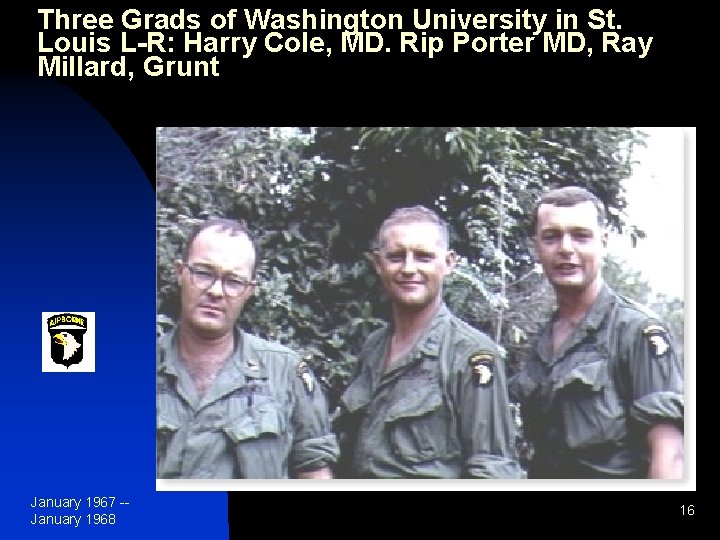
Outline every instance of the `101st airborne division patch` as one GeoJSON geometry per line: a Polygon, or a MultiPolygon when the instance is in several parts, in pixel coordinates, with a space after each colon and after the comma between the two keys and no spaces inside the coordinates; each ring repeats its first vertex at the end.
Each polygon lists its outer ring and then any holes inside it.
{"type": "Polygon", "coordinates": [[[476,387],[489,385],[493,377],[493,370],[494,358],[492,354],[487,352],[479,352],[470,356],[468,362],[472,370],[473,382],[476,387]]]}
{"type": "Polygon", "coordinates": [[[297,374],[300,378],[307,393],[311,395],[314,391],[314,379],[307,363],[303,360],[298,364],[297,369],[297,374]]]}
{"type": "Polygon", "coordinates": [[[643,331],[643,333],[647,338],[650,356],[655,359],[658,359],[664,356],[671,348],[666,329],[659,325],[652,324],[646,327],[643,331]]]}

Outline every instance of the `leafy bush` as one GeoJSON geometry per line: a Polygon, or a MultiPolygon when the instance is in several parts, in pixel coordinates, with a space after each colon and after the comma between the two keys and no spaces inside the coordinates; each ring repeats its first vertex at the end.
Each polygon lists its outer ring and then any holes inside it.
{"type": "Polygon", "coordinates": [[[434,209],[451,224],[451,243],[462,258],[458,271],[448,278],[444,298],[454,313],[491,335],[506,352],[511,372],[520,364],[530,338],[553,304],[547,287],[535,269],[527,241],[530,210],[540,191],[548,186],[583,185],[595,191],[607,204],[613,228],[624,230],[622,179],[630,174],[632,147],[643,138],[629,128],[348,128],[287,129],[269,128],[159,128],[157,134],[157,334],[167,331],[178,312],[177,288],[173,265],[192,225],[203,218],[218,216],[247,219],[259,245],[258,288],[242,316],[241,325],[249,331],[287,345],[306,356],[327,389],[332,407],[345,387],[365,337],[388,317],[388,305],[367,257],[378,225],[395,207],[422,204],[434,209]]]}

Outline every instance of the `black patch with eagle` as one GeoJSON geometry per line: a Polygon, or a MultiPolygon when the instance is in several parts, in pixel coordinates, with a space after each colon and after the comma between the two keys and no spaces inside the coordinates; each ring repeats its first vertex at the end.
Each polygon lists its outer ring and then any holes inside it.
{"type": "Polygon", "coordinates": [[[488,352],[477,352],[470,356],[468,363],[471,369],[473,383],[475,387],[483,387],[491,385],[494,375],[494,357],[492,353],[488,352]]]}
{"type": "Polygon", "coordinates": [[[67,313],[63,313],[52,317],[47,320],[51,343],[51,357],[54,363],[64,365],[67,369],[72,365],[81,363],[83,356],[83,336],[87,330],[87,319],[83,316],[77,314],[67,313]]]}
{"type": "Polygon", "coordinates": [[[643,334],[646,340],[650,357],[653,359],[660,359],[672,352],[671,342],[667,330],[662,326],[655,324],[647,325],[643,330],[643,334]]]}
{"type": "Polygon", "coordinates": [[[306,361],[303,360],[298,364],[296,372],[302,383],[304,387],[307,394],[312,395],[315,389],[315,381],[309,366],[306,361]]]}

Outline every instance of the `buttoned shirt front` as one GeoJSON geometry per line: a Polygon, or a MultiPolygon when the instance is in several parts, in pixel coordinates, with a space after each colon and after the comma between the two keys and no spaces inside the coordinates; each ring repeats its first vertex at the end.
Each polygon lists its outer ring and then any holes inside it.
{"type": "Polygon", "coordinates": [[[507,396],[505,368],[494,344],[488,337],[455,317],[442,305],[411,350],[386,371],[384,365],[393,328],[386,327],[371,334],[360,354],[355,377],[341,398],[343,411],[338,423],[347,443],[342,446],[350,454],[342,458],[350,462],[349,476],[359,478],[517,478],[522,473],[515,459],[514,443],[515,431],[507,396]]]}
{"type": "Polygon", "coordinates": [[[532,478],[640,478],[647,476],[649,451],[646,439],[647,430],[657,423],[671,423],[682,429],[684,409],[683,390],[683,367],[670,334],[656,315],[638,304],[615,293],[605,284],[583,320],[554,354],[552,348],[552,320],[545,328],[523,370],[510,381],[511,395],[520,402],[525,434],[535,448],[528,475],[532,478]]]}

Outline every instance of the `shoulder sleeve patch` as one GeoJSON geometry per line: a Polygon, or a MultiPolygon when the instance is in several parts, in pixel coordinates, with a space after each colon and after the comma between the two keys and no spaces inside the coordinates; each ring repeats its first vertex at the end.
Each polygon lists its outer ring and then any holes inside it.
{"type": "Polygon", "coordinates": [[[662,358],[667,352],[671,350],[671,345],[667,330],[662,326],[655,324],[647,325],[643,330],[643,335],[647,343],[650,356],[656,359],[662,358]]]}
{"type": "Polygon", "coordinates": [[[471,355],[468,360],[468,363],[471,369],[471,373],[474,386],[476,387],[489,385],[492,380],[494,372],[494,363],[495,359],[493,354],[488,352],[478,352],[471,355]]]}
{"type": "Polygon", "coordinates": [[[315,381],[307,362],[303,360],[298,365],[296,371],[298,376],[301,380],[305,389],[307,394],[313,394],[315,387],[315,381]]]}

